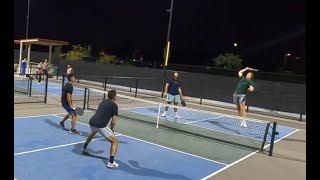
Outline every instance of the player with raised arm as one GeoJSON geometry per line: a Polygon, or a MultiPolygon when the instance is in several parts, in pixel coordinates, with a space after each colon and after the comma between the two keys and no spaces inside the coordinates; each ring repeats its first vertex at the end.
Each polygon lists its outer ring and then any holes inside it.
{"type": "MultiPolygon", "coordinates": [[[[250,92],[254,91],[254,84],[252,80],[254,77],[254,75],[252,71],[249,70],[252,68],[246,67],[238,72],[238,75],[240,78],[239,82],[235,90],[235,92],[233,95],[233,103],[236,104],[239,116],[244,117],[246,117],[246,110],[245,106],[246,96],[248,92],[250,92]],[[244,77],[243,73],[247,71],[248,71],[244,77]]],[[[247,124],[245,120],[243,120],[242,119],[240,127],[247,127],[247,124]]]]}

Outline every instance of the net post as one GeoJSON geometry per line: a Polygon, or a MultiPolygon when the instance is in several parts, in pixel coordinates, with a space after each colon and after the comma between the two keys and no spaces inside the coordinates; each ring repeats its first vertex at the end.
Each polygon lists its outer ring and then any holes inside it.
{"type": "Polygon", "coordinates": [[[45,99],[45,105],[47,103],[47,99],[48,87],[48,73],[46,73],[45,87],[45,97],[44,101],[45,99]]]}
{"type": "MultiPolygon", "coordinates": [[[[104,80],[104,91],[106,91],[107,79],[107,77],[105,77],[104,80]]],[[[104,95],[103,99],[105,100],[105,92],[104,95]]]]}
{"type": "Polygon", "coordinates": [[[268,123],[266,127],[266,128],[263,140],[262,145],[260,150],[263,151],[264,149],[264,148],[266,141],[269,129],[270,125],[270,123],[268,123]]]}
{"type": "Polygon", "coordinates": [[[200,105],[202,105],[202,98],[200,98],[200,105]]]}
{"type": "Polygon", "coordinates": [[[138,79],[136,79],[136,86],[135,97],[137,97],[137,93],[138,85],[138,79]]]}
{"type": "Polygon", "coordinates": [[[249,106],[248,104],[246,111],[247,112],[249,112],[249,106]]]}
{"type": "Polygon", "coordinates": [[[87,87],[85,87],[84,95],[83,108],[84,109],[85,109],[86,99],[87,91],[87,87]]]}
{"type": "Polygon", "coordinates": [[[159,125],[160,115],[161,111],[160,113],[161,107],[161,103],[159,103],[158,109],[157,120],[156,127],[157,129],[159,125]]]}
{"type": "Polygon", "coordinates": [[[271,137],[270,148],[269,152],[269,156],[272,156],[273,152],[274,143],[275,137],[275,135],[277,135],[280,133],[276,132],[277,124],[277,122],[273,122],[272,132],[271,137]]]}

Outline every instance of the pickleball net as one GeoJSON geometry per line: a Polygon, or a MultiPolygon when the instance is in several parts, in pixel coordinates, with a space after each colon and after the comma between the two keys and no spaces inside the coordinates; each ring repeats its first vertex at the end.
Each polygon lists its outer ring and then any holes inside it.
{"type": "MultiPolygon", "coordinates": [[[[255,149],[263,150],[267,143],[271,144],[271,135],[272,127],[271,122],[258,120],[249,118],[245,118],[208,111],[178,106],[169,105],[169,108],[165,115],[163,114],[167,105],[165,102],[161,103],[144,99],[137,98],[117,93],[116,99],[119,109],[119,117],[120,117],[138,122],[150,124],[158,128],[172,130],[177,132],[212,140],[233,144],[255,149]],[[247,127],[241,126],[241,122],[246,121],[247,127]],[[177,113],[174,112],[174,108],[177,108],[177,113]]],[[[84,109],[97,110],[101,101],[107,99],[107,91],[104,91],[90,88],[86,88],[84,98],[84,109]]]]}

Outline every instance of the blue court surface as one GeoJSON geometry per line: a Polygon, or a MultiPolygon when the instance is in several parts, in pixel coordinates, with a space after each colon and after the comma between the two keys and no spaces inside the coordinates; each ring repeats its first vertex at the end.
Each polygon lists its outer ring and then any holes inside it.
{"type": "MultiPolygon", "coordinates": [[[[174,113],[173,108],[169,108],[166,117],[161,117],[159,124],[163,121],[172,121],[193,126],[209,129],[226,133],[233,134],[239,136],[247,137],[261,141],[263,141],[263,139],[268,122],[251,120],[246,121],[248,126],[247,128],[242,128],[240,125],[241,121],[238,117],[211,113],[204,111],[198,111],[190,109],[178,109],[178,115],[182,117],[178,119],[174,117],[174,113]]],[[[150,107],[127,108],[125,110],[131,112],[152,117],[156,120],[156,118],[158,115],[158,107],[154,106],[148,106],[150,107]]],[[[280,134],[275,137],[275,140],[281,139],[297,129],[278,125],[276,130],[280,134]]],[[[269,128],[267,139],[266,141],[270,144],[272,128],[269,128]]],[[[164,105],[161,108],[161,113],[164,112],[164,105]]]]}
{"type": "MultiPolygon", "coordinates": [[[[62,85],[60,84],[52,83],[48,82],[48,87],[47,89],[48,95],[55,95],[60,96],[61,94],[62,89],[62,85]]],[[[37,82],[38,81],[33,81],[32,84],[32,92],[38,94],[43,94],[45,91],[45,82],[42,81],[39,85],[37,82]]],[[[15,87],[18,87],[27,89],[28,85],[28,82],[26,81],[15,81],[15,87]]],[[[84,89],[82,88],[78,88],[74,87],[73,95],[84,95],[84,89]]],[[[94,93],[96,92],[92,92],[90,93],[94,93]]]]}
{"type": "MultiPolygon", "coordinates": [[[[209,175],[227,166],[224,164],[168,148],[119,134],[119,146],[115,161],[121,166],[116,169],[110,169],[106,167],[109,156],[110,143],[97,134],[95,138],[88,147],[90,155],[82,155],[80,151],[87,136],[90,128],[86,125],[78,123],[77,126],[80,135],[72,135],[68,133],[67,129],[64,129],[57,124],[62,118],[52,115],[40,116],[16,118],[14,122],[14,174],[15,178],[23,180],[42,180],[47,179],[68,180],[75,179],[79,180],[106,179],[128,180],[141,179],[179,179],[183,180],[200,179],[209,175]]],[[[70,128],[70,121],[66,121],[66,128],[70,128]]]]}

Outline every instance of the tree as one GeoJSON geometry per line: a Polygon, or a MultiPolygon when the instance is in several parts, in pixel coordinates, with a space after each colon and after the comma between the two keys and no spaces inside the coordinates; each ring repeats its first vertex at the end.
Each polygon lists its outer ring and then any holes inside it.
{"type": "Polygon", "coordinates": [[[242,62],[243,60],[238,56],[240,55],[235,55],[232,53],[224,53],[226,54],[221,54],[217,57],[212,59],[212,63],[213,63],[215,67],[219,68],[228,69],[240,69],[242,66],[242,62]]]}
{"type": "Polygon", "coordinates": [[[86,47],[82,47],[82,46],[78,44],[79,45],[73,45],[72,48],[73,48],[72,51],[67,52],[66,57],[67,60],[80,61],[82,61],[85,57],[89,57],[91,54],[91,46],[89,45],[86,47]]]}
{"type": "Polygon", "coordinates": [[[88,46],[84,48],[84,56],[86,57],[90,57],[91,55],[92,48],[91,45],[88,45],[88,46]]]}
{"type": "Polygon", "coordinates": [[[63,56],[62,47],[63,46],[54,46],[53,51],[54,56],[56,57],[60,57],[62,54],[63,56]]]}
{"type": "Polygon", "coordinates": [[[111,64],[118,60],[118,58],[114,55],[109,55],[103,51],[102,50],[99,54],[99,58],[97,62],[101,64],[111,64]]]}

